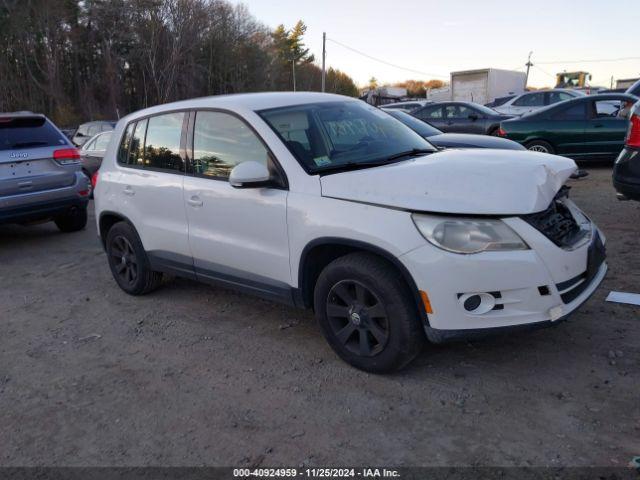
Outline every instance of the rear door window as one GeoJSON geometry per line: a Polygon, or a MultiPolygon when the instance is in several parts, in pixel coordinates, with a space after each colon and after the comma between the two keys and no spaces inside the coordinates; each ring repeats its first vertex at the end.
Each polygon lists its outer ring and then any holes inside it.
{"type": "Polygon", "coordinates": [[[184,172],[184,162],[180,154],[180,145],[185,114],[182,112],[177,112],[151,117],[148,121],[144,152],[144,167],[157,170],[180,172],[184,172]]]}
{"type": "Polygon", "coordinates": [[[443,119],[443,112],[442,107],[433,107],[431,108],[424,108],[414,113],[415,116],[421,119],[426,120],[443,119]]]}
{"type": "Polygon", "coordinates": [[[513,102],[514,107],[515,106],[531,107],[536,106],[544,106],[544,92],[535,93],[524,95],[518,99],[513,102]]]}
{"type": "Polygon", "coordinates": [[[575,98],[569,94],[565,92],[549,92],[548,95],[549,95],[549,99],[548,103],[550,104],[554,104],[563,101],[573,99],[571,98],[575,98]]]}
{"type": "Polygon", "coordinates": [[[586,120],[586,102],[579,102],[567,108],[563,108],[555,112],[551,117],[555,120],[586,120]]]}
{"type": "Polygon", "coordinates": [[[0,116],[0,150],[7,150],[37,148],[51,146],[67,146],[68,142],[62,133],[58,132],[52,124],[43,117],[4,117],[0,116]]]}
{"type": "Polygon", "coordinates": [[[451,119],[466,119],[473,114],[478,115],[478,113],[469,108],[465,106],[459,105],[450,105],[445,107],[446,118],[451,119]]]}

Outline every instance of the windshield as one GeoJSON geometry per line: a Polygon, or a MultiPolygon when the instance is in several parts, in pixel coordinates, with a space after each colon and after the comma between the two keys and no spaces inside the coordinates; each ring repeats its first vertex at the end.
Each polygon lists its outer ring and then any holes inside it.
{"type": "Polygon", "coordinates": [[[397,119],[410,128],[423,137],[428,137],[436,135],[442,134],[442,132],[436,128],[425,122],[405,112],[399,111],[389,111],[387,113],[397,119]]]}
{"type": "Polygon", "coordinates": [[[419,135],[388,114],[375,107],[359,101],[334,102],[318,103],[265,110],[258,113],[278,135],[291,152],[305,169],[311,173],[338,169],[342,167],[375,164],[396,160],[392,158],[402,154],[409,154],[414,151],[436,152],[437,150],[419,135]]]}

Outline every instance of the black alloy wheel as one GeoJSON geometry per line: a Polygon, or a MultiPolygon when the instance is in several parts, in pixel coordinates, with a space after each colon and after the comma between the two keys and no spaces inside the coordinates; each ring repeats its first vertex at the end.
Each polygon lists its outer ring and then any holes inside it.
{"type": "Polygon", "coordinates": [[[360,282],[348,279],[336,283],[331,289],[327,298],[326,311],[330,326],[337,339],[346,349],[354,354],[366,357],[375,356],[383,350],[389,339],[389,320],[384,306],[380,300],[373,292],[360,282]]]}
{"type": "Polygon", "coordinates": [[[112,238],[110,252],[111,254],[115,272],[124,284],[133,286],[135,284],[138,277],[138,261],[133,247],[127,238],[121,235],[118,235],[112,238]]]}

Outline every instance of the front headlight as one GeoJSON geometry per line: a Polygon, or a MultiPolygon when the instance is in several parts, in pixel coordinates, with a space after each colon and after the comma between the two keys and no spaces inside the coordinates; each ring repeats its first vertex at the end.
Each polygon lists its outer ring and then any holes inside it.
{"type": "Polygon", "coordinates": [[[500,220],[492,219],[435,216],[418,214],[413,214],[412,218],[420,233],[431,243],[438,247],[451,252],[466,254],[477,253],[485,251],[524,250],[529,248],[525,242],[508,226],[500,220]]]}

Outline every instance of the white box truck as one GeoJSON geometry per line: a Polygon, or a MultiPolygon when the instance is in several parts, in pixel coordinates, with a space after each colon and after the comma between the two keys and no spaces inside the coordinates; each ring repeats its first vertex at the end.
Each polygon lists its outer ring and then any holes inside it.
{"type": "Polygon", "coordinates": [[[485,69],[452,72],[450,84],[451,88],[451,101],[466,101],[484,104],[491,102],[498,97],[521,94],[525,91],[525,86],[526,74],[523,72],[489,68],[485,69]]]}

